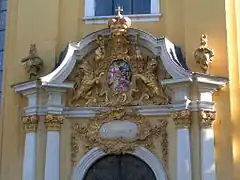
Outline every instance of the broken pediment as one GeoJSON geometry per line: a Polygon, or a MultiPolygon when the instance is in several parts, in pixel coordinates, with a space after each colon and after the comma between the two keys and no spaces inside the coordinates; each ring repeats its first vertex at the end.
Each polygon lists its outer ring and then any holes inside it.
{"type": "Polygon", "coordinates": [[[170,103],[169,97],[166,95],[164,87],[161,85],[160,80],[161,74],[166,75],[166,71],[160,60],[154,54],[143,48],[141,46],[138,41],[138,35],[136,34],[134,38],[130,35],[129,35],[127,30],[128,26],[120,25],[125,23],[125,21],[117,23],[122,19],[116,18],[116,21],[112,21],[109,23],[115,23],[115,25],[109,25],[110,29],[110,35],[98,35],[95,42],[96,42],[97,46],[95,50],[83,59],[80,59],[70,76],[70,80],[74,81],[74,86],[72,94],[72,98],[70,98],[69,103],[72,106],[108,106],[127,105],[168,104],[170,103]],[[117,25],[119,28],[114,27],[117,25]]]}

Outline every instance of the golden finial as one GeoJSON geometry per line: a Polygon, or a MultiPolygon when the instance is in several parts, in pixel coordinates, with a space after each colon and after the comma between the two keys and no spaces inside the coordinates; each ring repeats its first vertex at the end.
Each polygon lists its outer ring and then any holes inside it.
{"type": "Polygon", "coordinates": [[[123,15],[120,13],[124,11],[123,10],[119,5],[118,7],[115,11],[117,12],[117,17],[119,18],[123,15]]]}
{"type": "Polygon", "coordinates": [[[200,39],[200,46],[195,50],[194,55],[195,58],[197,63],[199,64],[201,69],[203,73],[208,73],[209,69],[209,64],[211,64],[213,60],[214,56],[214,52],[213,49],[209,48],[208,49],[207,43],[208,39],[207,41],[207,35],[202,35],[200,39]]]}

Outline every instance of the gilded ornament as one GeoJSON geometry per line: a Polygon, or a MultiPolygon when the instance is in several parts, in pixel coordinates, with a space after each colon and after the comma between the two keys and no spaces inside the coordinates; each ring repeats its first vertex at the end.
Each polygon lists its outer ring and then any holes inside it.
{"type": "MultiPolygon", "coordinates": [[[[79,140],[83,141],[85,145],[85,150],[86,152],[94,148],[94,147],[98,147],[102,149],[107,153],[121,154],[123,153],[134,152],[135,148],[140,146],[144,147],[148,149],[153,149],[153,138],[161,135],[162,127],[163,125],[163,133],[166,128],[166,123],[160,122],[160,124],[153,127],[150,123],[148,119],[138,115],[133,111],[129,111],[129,109],[117,108],[113,108],[115,109],[103,111],[98,113],[96,118],[90,120],[87,126],[82,126],[77,123],[73,125],[72,130],[72,138],[71,142],[72,146],[72,159],[73,165],[76,161],[78,152],[79,152],[79,148],[78,144],[83,144],[79,140]],[[129,119],[127,120],[134,123],[137,125],[138,129],[137,137],[132,140],[122,138],[106,139],[101,137],[99,133],[101,128],[103,124],[113,121],[122,119],[129,119]]],[[[164,155],[166,155],[165,149],[166,145],[164,145],[164,155]]],[[[164,134],[162,138],[167,138],[164,134]]],[[[163,141],[165,142],[168,140],[164,139],[163,141]]]]}
{"type": "Polygon", "coordinates": [[[176,126],[178,127],[176,128],[190,128],[191,124],[191,112],[188,110],[182,110],[184,111],[180,111],[174,112],[172,116],[176,126]]]}
{"type": "Polygon", "coordinates": [[[214,53],[213,49],[208,48],[207,45],[207,37],[206,35],[202,35],[201,38],[201,42],[200,47],[195,50],[194,55],[195,58],[197,63],[200,64],[200,69],[201,67],[202,72],[206,73],[208,72],[209,64],[213,62],[212,61],[214,57],[214,53]]]}
{"type": "Polygon", "coordinates": [[[138,87],[137,80],[139,80],[145,85],[145,89],[147,89],[147,91],[141,95],[139,100],[140,104],[143,102],[145,102],[149,104],[155,104],[153,103],[162,104],[169,104],[169,100],[164,91],[162,87],[159,85],[158,80],[156,74],[156,70],[158,63],[156,59],[150,59],[147,65],[146,71],[140,74],[137,74],[133,75],[133,81],[132,79],[133,85],[132,93],[140,91],[138,87]],[[151,99],[155,100],[151,102],[148,101],[151,99]]]}
{"type": "Polygon", "coordinates": [[[47,130],[50,131],[59,131],[61,129],[61,125],[63,124],[64,119],[65,119],[63,115],[53,114],[49,114],[47,115],[46,115],[44,123],[47,130]]]}
{"type": "Polygon", "coordinates": [[[202,128],[211,128],[214,120],[215,120],[216,114],[216,112],[214,111],[200,111],[201,127],[202,128]]]}
{"type": "Polygon", "coordinates": [[[33,115],[29,116],[24,116],[22,119],[22,120],[24,127],[25,132],[36,132],[38,128],[38,116],[36,115],[33,115]]]}
{"type": "Polygon", "coordinates": [[[24,57],[21,61],[23,65],[24,65],[27,70],[27,71],[29,74],[29,78],[30,80],[37,79],[37,78],[39,75],[39,73],[43,66],[43,60],[38,56],[37,49],[35,44],[31,44],[30,47],[29,54],[25,59],[24,57]]]}
{"type": "Polygon", "coordinates": [[[160,120],[161,138],[161,145],[162,151],[163,161],[166,168],[168,168],[168,139],[167,126],[168,124],[166,120],[160,120]]]}
{"type": "Polygon", "coordinates": [[[158,104],[168,104],[170,103],[169,99],[165,93],[165,90],[159,82],[157,69],[159,61],[154,58],[148,59],[144,59],[139,46],[137,43],[138,39],[138,35],[137,34],[134,40],[128,33],[128,29],[131,25],[131,21],[127,17],[123,17],[120,13],[117,17],[112,19],[108,22],[110,34],[105,36],[99,35],[96,40],[97,44],[97,48],[95,51],[95,56],[93,59],[83,60],[80,66],[75,67],[76,74],[74,79],[75,83],[73,91],[73,96],[69,102],[70,105],[75,107],[82,106],[117,106],[158,104]]]}

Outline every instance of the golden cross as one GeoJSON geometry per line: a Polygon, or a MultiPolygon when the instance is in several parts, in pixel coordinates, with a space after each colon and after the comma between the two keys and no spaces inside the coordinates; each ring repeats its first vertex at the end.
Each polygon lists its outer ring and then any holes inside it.
{"type": "Polygon", "coordinates": [[[119,5],[118,7],[115,11],[117,12],[117,16],[120,17],[121,17],[121,12],[123,12],[123,11],[122,7],[121,9],[119,5]]]}

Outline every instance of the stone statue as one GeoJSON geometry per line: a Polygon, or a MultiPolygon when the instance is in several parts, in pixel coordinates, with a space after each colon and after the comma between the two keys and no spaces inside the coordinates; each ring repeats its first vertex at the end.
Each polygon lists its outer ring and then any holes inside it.
{"type": "Polygon", "coordinates": [[[25,58],[24,58],[21,60],[22,64],[26,67],[27,71],[29,74],[29,79],[32,80],[37,78],[41,69],[42,69],[43,65],[43,60],[39,57],[37,53],[37,49],[35,44],[31,44],[30,46],[29,55],[25,58]]]}

